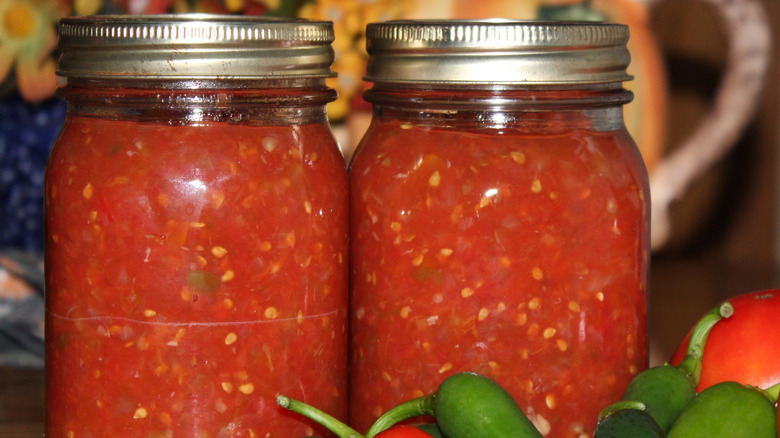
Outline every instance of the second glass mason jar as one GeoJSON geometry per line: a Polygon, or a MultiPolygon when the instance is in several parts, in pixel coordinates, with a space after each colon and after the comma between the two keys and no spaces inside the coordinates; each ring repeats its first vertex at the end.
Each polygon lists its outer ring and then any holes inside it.
{"type": "Polygon", "coordinates": [[[60,74],[68,79],[58,95],[68,102],[68,116],[49,159],[46,177],[46,295],[47,437],[299,437],[325,434],[325,430],[276,406],[276,396],[281,393],[305,400],[343,419],[347,414],[346,364],[348,196],[346,167],[329,127],[324,106],[336,96],[324,83],[333,60],[331,23],[197,15],[193,16],[104,16],[64,19],[60,26],[60,74]]]}
{"type": "Polygon", "coordinates": [[[483,373],[506,387],[542,433],[553,438],[591,436],[600,410],[620,397],[631,378],[647,366],[646,295],[649,248],[649,199],[647,173],[639,152],[624,125],[621,107],[633,97],[621,84],[628,79],[627,27],[618,24],[497,21],[401,21],[370,24],[367,31],[368,64],[366,80],[374,84],[364,95],[373,105],[373,119],[351,162],[351,332],[350,419],[360,431],[395,404],[433,392],[444,377],[463,370],[483,373]]]}

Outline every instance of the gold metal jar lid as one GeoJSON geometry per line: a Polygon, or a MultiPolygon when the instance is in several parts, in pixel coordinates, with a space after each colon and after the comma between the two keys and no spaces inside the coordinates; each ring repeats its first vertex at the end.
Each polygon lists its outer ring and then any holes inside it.
{"type": "Polygon", "coordinates": [[[58,28],[60,55],[57,74],[67,77],[103,79],[202,79],[206,80],[284,78],[317,78],[335,76],[330,67],[335,56],[331,45],[334,35],[332,22],[261,17],[197,14],[174,15],[111,15],[63,18],[58,28]]]}
{"type": "Polygon", "coordinates": [[[393,83],[513,84],[528,85],[567,85],[615,83],[633,79],[626,71],[631,59],[626,45],[629,37],[628,27],[620,24],[593,22],[559,22],[500,20],[399,20],[369,24],[367,28],[367,48],[369,55],[365,79],[370,82],[393,83]]]}

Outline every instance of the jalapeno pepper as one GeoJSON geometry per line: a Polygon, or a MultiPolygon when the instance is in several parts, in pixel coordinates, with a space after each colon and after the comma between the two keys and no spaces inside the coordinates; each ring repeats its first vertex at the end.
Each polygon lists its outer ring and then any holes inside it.
{"type": "Polygon", "coordinates": [[[664,434],[657,422],[645,411],[645,406],[642,402],[629,401],[610,405],[615,409],[609,409],[604,411],[600,414],[593,438],[664,438],[664,434]]]}
{"type": "Polygon", "coordinates": [[[541,434],[535,427],[508,392],[496,382],[484,376],[474,373],[462,372],[450,376],[441,383],[436,392],[401,404],[391,409],[377,419],[366,434],[366,438],[372,438],[378,433],[398,422],[421,415],[433,415],[436,419],[439,428],[447,438],[471,438],[480,437],[503,438],[542,438],[541,434]]]}
{"type": "MultiPolygon", "coordinates": [[[[674,422],[688,405],[696,396],[696,389],[701,373],[703,352],[708,335],[714,325],[723,318],[729,318],[733,313],[733,307],[726,302],[711,310],[701,318],[694,328],[685,358],[677,367],[667,364],[648,369],[639,374],[632,380],[624,393],[622,400],[641,402],[645,407],[644,412],[652,417],[664,433],[668,432],[674,422]]],[[[610,405],[605,410],[615,410],[615,406],[610,405]]],[[[630,413],[635,416],[640,414],[630,413]]]]}
{"type": "Polygon", "coordinates": [[[777,400],[780,383],[766,390],[740,384],[736,382],[723,382],[714,385],[699,393],[696,397],[686,408],[669,431],[668,438],[777,438],[777,411],[774,405],[777,400]]]}

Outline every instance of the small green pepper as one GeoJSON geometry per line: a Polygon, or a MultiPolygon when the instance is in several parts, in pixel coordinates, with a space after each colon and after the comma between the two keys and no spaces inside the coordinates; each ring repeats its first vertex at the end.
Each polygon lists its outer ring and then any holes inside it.
{"type": "MultiPolygon", "coordinates": [[[[711,310],[701,318],[693,329],[685,359],[676,367],[668,363],[648,369],[635,376],[628,386],[622,397],[622,401],[638,401],[645,405],[644,411],[652,417],[664,433],[668,432],[674,422],[686,407],[696,395],[696,389],[700,378],[703,353],[707,338],[713,326],[723,318],[729,318],[733,313],[733,306],[726,302],[711,310]]],[[[605,410],[614,410],[614,406],[608,406],[605,410]]]]}
{"type": "Polygon", "coordinates": [[[688,405],[669,431],[668,438],[777,438],[777,411],[774,405],[777,400],[780,384],[766,390],[752,387],[733,382],[722,382],[705,389],[688,405]]]}
{"type": "Polygon", "coordinates": [[[447,438],[471,438],[480,437],[503,438],[542,438],[541,434],[527,417],[509,393],[495,381],[476,373],[462,372],[450,376],[441,383],[436,392],[401,404],[391,409],[377,419],[366,434],[366,438],[373,438],[376,434],[398,422],[421,415],[430,415],[434,416],[441,431],[447,438]]]}
{"type": "Polygon", "coordinates": [[[600,414],[593,438],[664,438],[664,434],[657,422],[645,411],[645,405],[640,402],[632,401],[613,404],[612,409],[604,411],[600,414]]]}

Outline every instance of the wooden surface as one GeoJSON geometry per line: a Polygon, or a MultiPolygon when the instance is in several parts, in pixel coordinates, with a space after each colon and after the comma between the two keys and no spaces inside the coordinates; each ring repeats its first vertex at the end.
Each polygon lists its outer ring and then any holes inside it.
{"type": "Polygon", "coordinates": [[[30,369],[0,368],[0,438],[26,438],[43,436],[44,402],[44,379],[42,370],[30,369]]]}
{"type": "Polygon", "coordinates": [[[700,317],[711,308],[724,300],[742,293],[771,288],[780,288],[780,269],[772,263],[738,263],[731,261],[725,261],[708,254],[700,256],[681,256],[654,257],[651,266],[650,284],[649,329],[651,338],[650,365],[658,365],[669,359],[677,345],[700,317]]]}
{"type": "MultiPolygon", "coordinates": [[[[723,263],[702,257],[681,257],[668,256],[653,258],[651,270],[650,323],[651,343],[651,366],[665,361],[689,328],[704,312],[717,303],[733,295],[754,290],[780,286],[778,271],[774,266],[751,265],[741,266],[730,263],[723,263]]],[[[42,370],[0,368],[0,438],[23,438],[43,436],[44,402],[44,380],[42,370]]]]}

